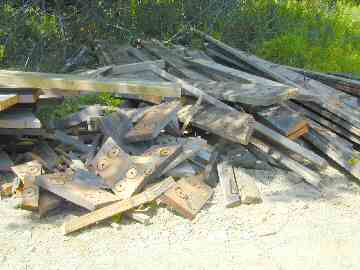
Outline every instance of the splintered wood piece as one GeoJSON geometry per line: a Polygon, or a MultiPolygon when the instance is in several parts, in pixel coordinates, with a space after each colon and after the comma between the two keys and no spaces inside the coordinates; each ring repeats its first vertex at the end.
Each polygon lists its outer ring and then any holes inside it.
{"type": "Polygon", "coordinates": [[[229,208],[237,206],[241,204],[241,198],[237,184],[233,168],[230,164],[227,164],[227,162],[222,162],[217,165],[219,180],[223,191],[225,203],[225,207],[229,208]]]}
{"type": "Polygon", "coordinates": [[[65,235],[75,231],[79,230],[88,226],[107,219],[113,216],[124,212],[137,207],[143,204],[153,201],[165,192],[174,186],[176,182],[170,177],[161,182],[149,188],[143,192],[139,194],[134,196],[112,204],[104,207],[95,211],[69,221],[64,223],[63,228],[63,232],[65,235]]]}
{"type": "MultiPolygon", "coordinates": [[[[210,105],[205,106],[200,106],[199,112],[192,117],[191,123],[195,126],[229,140],[233,142],[240,143],[245,145],[248,144],[250,138],[254,130],[255,122],[252,117],[245,113],[218,108],[210,105]]],[[[184,108],[178,112],[178,116],[181,122],[186,120],[189,113],[191,113],[191,105],[182,107],[184,108]]]]}
{"type": "Polygon", "coordinates": [[[39,218],[41,218],[48,214],[51,211],[57,208],[62,204],[63,200],[59,197],[56,195],[45,190],[41,190],[40,193],[39,197],[38,210],[38,214],[39,218]]]}
{"type": "Polygon", "coordinates": [[[99,126],[101,131],[105,136],[110,137],[117,143],[117,145],[124,149],[126,151],[130,150],[131,152],[132,147],[126,143],[125,144],[124,138],[127,132],[132,128],[132,124],[129,118],[124,114],[120,112],[114,112],[104,117],[100,118],[99,126]]]}
{"type": "Polygon", "coordinates": [[[255,181],[254,177],[247,173],[244,169],[240,168],[235,168],[234,166],[234,173],[236,180],[241,196],[241,203],[246,204],[254,204],[261,203],[262,199],[258,188],[255,182],[255,181]]]}
{"type": "Polygon", "coordinates": [[[3,183],[2,185],[1,183],[0,190],[0,199],[7,197],[11,197],[13,194],[13,183],[3,183]]]}
{"type": "Polygon", "coordinates": [[[109,187],[105,180],[101,177],[96,175],[95,173],[91,172],[86,169],[76,169],[75,171],[74,169],[73,181],[88,185],[92,187],[103,188],[105,189],[109,187]]]}
{"type": "Polygon", "coordinates": [[[264,110],[257,112],[257,115],[265,122],[273,127],[283,135],[290,138],[295,139],[304,134],[304,132],[308,131],[308,121],[304,118],[298,113],[289,109],[284,106],[273,106],[275,107],[268,108],[264,110]]]}
{"type": "Polygon", "coordinates": [[[54,125],[55,124],[56,128],[62,129],[71,127],[79,125],[84,122],[88,121],[91,117],[102,116],[104,113],[104,107],[97,105],[92,105],[94,106],[89,106],[86,108],[78,112],[73,113],[69,115],[62,119],[55,121],[54,125]]]}
{"type": "Polygon", "coordinates": [[[160,196],[159,201],[175,209],[179,213],[186,218],[191,220],[195,218],[198,213],[206,203],[210,199],[213,194],[212,188],[207,185],[203,182],[203,175],[194,176],[180,179],[173,187],[160,196]]]}
{"type": "Polygon", "coordinates": [[[38,209],[39,205],[39,187],[35,183],[35,177],[41,175],[42,171],[42,165],[36,160],[28,162],[12,167],[12,170],[22,183],[22,189],[20,193],[21,201],[21,208],[28,210],[34,211],[38,209]]]}
{"type": "Polygon", "coordinates": [[[69,91],[101,92],[125,93],[144,95],[151,94],[155,94],[159,96],[176,97],[180,97],[180,87],[175,83],[162,82],[136,81],[122,81],[118,79],[101,78],[93,79],[95,78],[90,79],[86,77],[77,75],[44,73],[28,72],[0,70],[0,84],[9,87],[11,87],[45,89],[55,89],[69,91]]]}
{"type": "Polygon", "coordinates": [[[10,107],[11,107],[19,103],[19,96],[15,94],[0,94],[0,111],[3,111],[10,107]]]}
{"type": "Polygon", "coordinates": [[[127,171],[131,168],[135,166],[131,160],[130,156],[119,147],[116,143],[113,138],[109,137],[105,142],[92,161],[91,160],[88,166],[90,170],[95,172],[99,175],[104,179],[108,186],[113,187],[115,186],[115,184],[124,178],[127,171]]]}
{"type": "Polygon", "coordinates": [[[130,197],[141,190],[145,184],[154,179],[161,176],[163,173],[163,169],[178,156],[181,151],[182,147],[181,145],[174,145],[170,146],[155,146],[146,151],[142,156],[136,158],[137,162],[131,167],[120,175],[126,175],[123,179],[117,183],[113,189],[114,193],[117,194],[120,199],[125,199],[130,197]]]}
{"type": "Polygon", "coordinates": [[[19,129],[28,128],[37,129],[42,127],[41,123],[39,119],[35,117],[33,113],[29,111],[11,110],[7,111],[5,111],[1,113],[0,118],[0,128],[13,129],[19,129]]]}
{"type": "Polygon", "coordinates": [[[60,159],[58,155],[55,152],[45,141],[42,141],[38,143],[37,142],[36,146],[32,152],[33,153],[35,154],[34,157],[36,159],[45,167],[52,172],[56,166],[60,163],[60,159]]]}
{"type": "Polygon", "coordinates": [[[66,174],[62,173],[57,173],[55,174],[51,174],[39,176],[36,177],[36,184],[45,189],[67,200],[85,208],[92,211],[98,208],[113,202],[114,202],[120,199],[111,193],[79,182],[73,180],[73,175],[66,174]]]}
{"type": "Polygon", "coordinates": [[[146,111],[144,115],[132,129],[126,134],[125,139],[129,142],[133,142],[151,140],[157,137],[160,133],[162,129],[164,129],[167,124],[173,120],[180,108],[180,102],[171,102],[169,103],[164,103],[157,106],[154,106],[150,109],[146,111]]]}
{"type": "Polygon", "coordinates": [[[0,171],[3,172],[7,172],[11,171],[11,168],[14,164],[12,160],[10,158],[7,153],[1,150],[0,151],[0,171]]]}
{"type": "Polygon", "coordinates": [[[197,165],[187,161],[185,161],[178,165],[174,168],[168,171],[163,175],[167,176],[171,176],[176,178],[180,178],[194,176],[202,171],[202,168],[198,166],[197,165]]]}

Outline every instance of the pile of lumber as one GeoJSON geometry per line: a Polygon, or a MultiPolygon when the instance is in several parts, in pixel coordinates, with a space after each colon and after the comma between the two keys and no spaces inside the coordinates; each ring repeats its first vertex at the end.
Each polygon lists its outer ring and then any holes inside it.
{"type": "Polygon", "coordinates": [[[143,209],[145,205],[153,201],[170,208],[186,218],[193,219],[211,198],[215,185],[221,185],[225,208],[246,204],[260,203],[262,199],[255,180],[247,170],[270,170],[274,167],[293,171],[316,190],[322,191],[322,171],[331,165],[346,173],[353,180],[360,180],[359,148],[360,142],[360,111],[359,107],[360,81],[341,74],[318,73],[275,64],[229,46],[201,32],[192,30],[204,39],[204,50],[196,50],[176,45],[170,48],[158,41],[138,41],[135,47],[102,47],[101,55],[107,65],[93,70],[77,71],[70,74],[53,74],[0,70],[1,101],[0,112],[1,150],[0,154],[1,196],[16,198],[23,209],[36,212],[41,218],[52,210],[77,205],[89,212],[65,222],[63,228],[65,235],[120,214],[146,224],[150,218],[143,209]],[[61,119],[41,123],[33,113],[40,95],[52,92],[59,96],[78,95],[96,92],[110,92],[125,101],[117,107],[90,105],[61,119]]]}

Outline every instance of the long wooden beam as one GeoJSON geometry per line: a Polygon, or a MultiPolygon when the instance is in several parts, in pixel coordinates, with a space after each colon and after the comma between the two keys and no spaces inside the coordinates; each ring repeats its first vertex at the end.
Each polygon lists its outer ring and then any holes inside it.
{"type": "Polygon", "coordinates": [[[133,81],[124,81],[116,79],[104,78],[88,78],[83,76],[64,74],[41,73],[16,71],[0,70],[0,85],[8,87],[30,88],[41,89],[55,89],[69,91],[103,92],[110,92],[127,94],[150,95],[169,97],[179,97],[181,94],[180,86],[176,83],[168,82],[133,81]]]}

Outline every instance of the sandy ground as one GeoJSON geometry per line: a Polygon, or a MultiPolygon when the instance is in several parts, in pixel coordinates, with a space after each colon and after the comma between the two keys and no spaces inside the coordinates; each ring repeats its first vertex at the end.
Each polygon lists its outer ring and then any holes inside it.
{"type": "Polygon", "coordinates": [[[262,204],[250,206],[242,206],[232,209],[223,209],[221,189],[217,187],[214,197],[193,222],[188,221],[165,208],[161,208],[153,212],[152,224],[147,226],[126,220],[117,228],[111,226],[107,223],[100,224],[70,236],[62,236],[60,227],[64,219],[81,214],[81,209],[61,211],[47,218],[39,220],[26,211],[11,209],[12,199],[0,201],[0,269],[136,269],[227,269],[303,269],[329,270],[334,269],[360,269],[360,217],[359,213],[360,205],[359,188],[331,169],[326,173],[332,177],[324,177],[325,194],[319,194],[293,174],[278,170],[271,172],[258,171],[255,175],[264,200],[262,204]]]}

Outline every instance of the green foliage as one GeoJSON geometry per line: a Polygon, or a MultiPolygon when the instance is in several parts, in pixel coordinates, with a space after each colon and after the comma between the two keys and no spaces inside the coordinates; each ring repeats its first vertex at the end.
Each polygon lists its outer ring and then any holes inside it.
{"type": "MultiPolygon", "coordinates": [[[[42,106],[39,110],[37,114],[40,120],[44,121],[44,122],[49,120],[62,118],[72,113],[79,111],[83,107],[87,105],[93,105],[97,104],[111,107],[115,107],[119,106],[122,102],[122,100],[109,93],[102,93],[98,94],[93,94],[81,96],[71,97],[66,97],[63,102],[59,105],[54,106],[52,105],[48,105],[42,106]]],[[[110,108],[109,113],[113,111],[110,108]]]]}

